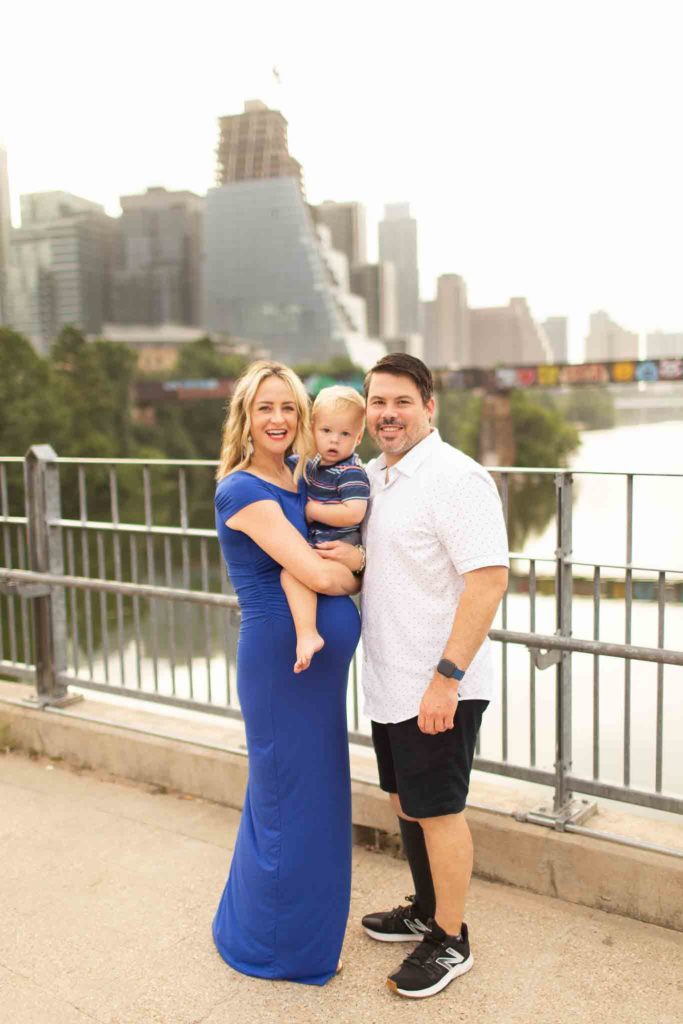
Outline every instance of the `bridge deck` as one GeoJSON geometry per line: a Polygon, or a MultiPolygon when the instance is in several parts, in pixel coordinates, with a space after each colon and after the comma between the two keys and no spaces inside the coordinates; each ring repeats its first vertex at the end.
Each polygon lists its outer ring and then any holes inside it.
{"type": "Polygon", "coordinates": [[[395,904],[409,888],[407,865],[386,855],[355,847],[351,921],[344,950],[345,970],[323,989],[258,981],[234,973],[218,958],[210,938],[210,921],[224,878],[239,818],[237,812],[206,802],[73,770],[14,752],[0,755],[0,1003],[12,1024],[236,1024],[277,1022],[355,1024],[420,1017],[420,1021],[471,1021],[477,1024],[590,1024],[683,1023],[683,934],[480,881],[473,883],[468,915],[477,963],[474,970],[439,996],[418,1005],[398,1000],[382,984],[406,949],[372,943],[356,926],[363,910],[395,904]]]}

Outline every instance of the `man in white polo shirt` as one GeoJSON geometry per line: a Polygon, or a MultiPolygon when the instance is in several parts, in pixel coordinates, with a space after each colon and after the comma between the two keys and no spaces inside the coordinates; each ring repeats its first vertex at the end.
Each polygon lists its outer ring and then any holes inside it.
{"type": "MultiPolygon", "coordinates": [[[[473,965],[463,912],[472,869],[472,841],[464,813],[477,734],[492,692],[493,668],[488,632],[507,584],[508,546],[500,499],[491,477],[478,463],[443,441],[431,423],[435,409],[432,374],[420,360],[401,353],[382,358],[366,376],[367,427],[382,453],[367,466],[372,498],[363,529],[367,559],[362,587],[363,683],[366,712],[370,717],[381,782],[396,811],[416,891],[409,904],[363,917],[364,931],[379,941],[422,941],[386,983],[400,995],[416,998],[433,995],[473,965]]],[[[347,562],[354,571],[356,552],[350,545],[329,545],[325,554],[347,562]]]]}

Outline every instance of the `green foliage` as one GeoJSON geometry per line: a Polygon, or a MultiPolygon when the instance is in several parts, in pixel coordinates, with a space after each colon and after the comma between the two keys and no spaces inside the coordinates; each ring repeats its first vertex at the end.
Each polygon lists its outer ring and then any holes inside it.
{"type": "Polygon", "coordinates": [[[365,375],[363,368],[353,363],[351,359],[346,356],[335,356],[325,363],[319,363],[311,362],[297,365],[292,368],[303,381],[312,376],[322,376],[336,380],[363,379],[365,375]]]}
{"type": "MultiPolygon", "coordinates": [[[[539,468],[567,466],[568,457],[581,445],[577,428],[566,420],[558,408],[547,406],[541,397],[522,391],[514,391],[511,395],[511,410],[516,451],[515,464],[520,467],[539,468]]],[[[552,475],[534,477],[520,475],[510,480],[508,530],[511,550],[520,550],[528,534],[542,532],[554,514],[556,501],[554,481],[552,475]]]]}
{"type": "Polygon", "coordinates": [[[238,378],[250,361],[245,356],[238,354],[224,355],[218,352],[210,338],[204,337],[183,347],[180,353],[177,365],[172,372],[173,379],[199,379],[222,378],[238,378]]]}
{"type": "MultiPolygon", "coordinates": [[[[153,422],[135,422],[133,415],[133,390],[135,382],[135,355],[126,346],[101,340],[89,344],[76,328],[66,326],[55,341],[48,359],[40,358],[26,339],[9,329],[0,329],[0,452],[21,456],[33,443],[50,443],[60,455],[109,458],[213,459],[217,456],[225,413],[223,402],[207,400],[158,403],[153,422]]],[[[516,391],[510,398],[518,465],[528,467],[562,466],[579,444],[578,431],[567,420],[570,412],[586,423],[591,408],[592,425],[603,425],[609,409],[604,393],[588,388],[563,397],[565,406],[548,396],[516,391]]],[[[554,487],[551,478],[515,477],[510,488],[510,531],[512,547],[519,547],[530,531],[543,529],[554,509],[554,487]]],[[[437,404],[437,423],[444,439],[469,455],[477,458],[482,400],[475,392],[441,392],[437,404]]],[[[184,347],[173,377],[189,379],[238,376],[249,362],[242,355],[221,355],[208,337],[184,347]]],[[[119,511],[122,521],[143,522],[142,469],[134,466],[118,469],[119,511]]],[[[188,470],[189,524],[206,527],[212,523],[212,474],[188,470]]],[[[177,470],[154,469],[155,523],[177,521],[178,493],[177,470]]],[[[88,470],[88,516],[106,521],[112,516],[107,466],[88,470]]],[[[336,357],[327,363],[302,365],[295,368],[303,379],[315,374],[337,379],[362,378],[364,372],[347,358],[336,357]]],[[[78,517],[78,481],[75,467],[62,467],[64,516],[78,517]]],[[[378,454],[367,434],[358,450],[363,461],[378,454]]]]}
{"type": "Polygon", "coordinates": [[[473,458],[477,459],[482,403],[482,397],[475,393],[464,391],[444,391],[437,396],[437,425],[443,439],[473,458]]]}
{"type": "Polygon", "coordinates": [[[613,397],[607,388],[575,388],[567,394],[561,394],[554,398],[557,407],[566,419],[579,425],[583,429],[609,429],[615,426],[616,415],[613,397]]]}
{"type": "MultiPolygon", "coordinates": [[[[519,390],[511,394],[511,415],[516,454],[515,466],[534,468],[561,467],[566,465],[569,455],[578,448],[580,441],[577,429],[569,423],[557,407],[545,401],[545,396],[532,394],[519,390]]],[[[553,516],[555,509],[555,489],[552,477],[519,475],[510,480],[508,528],[511,548],[519,551],[529,533],[542,531],[553,516]]],[[[482,399],[477,393],[452,391],[440,393],[437,400],[438,426],[443,438],[473,458],[478,458],[482,399]]]]}

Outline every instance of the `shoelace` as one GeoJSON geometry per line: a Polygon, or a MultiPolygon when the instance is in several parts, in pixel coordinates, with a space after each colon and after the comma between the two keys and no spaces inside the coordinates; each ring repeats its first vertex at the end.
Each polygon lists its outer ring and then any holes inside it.
{"type": "Polygon", "coordinates": [[[408,964],[414,964],[418,967],[424,967],[429,958],[433,955],[441,944],[436,938],[428,932],[420,944],[405,958],[403,963],[408,964]]]}
{"type": "Polygon", "coordinates": [[[404,960],[404,964],[410,964],[421,968],[431,975],[435,975],[440,973],[438,968],[435,962],[429,962],[436,953],[442,944],[441,942],[428,933],[412,953],[404,960]]]}
{"type": "Polygon", "coordinates": [[[415,904],[415,896],[406,896],[405,898],[409,905],[409,906],[400,905],[394,908],[389,912],[387,914],[387,919],[392,919],[413,914],[415,911],[414,902],[415,904]]]}

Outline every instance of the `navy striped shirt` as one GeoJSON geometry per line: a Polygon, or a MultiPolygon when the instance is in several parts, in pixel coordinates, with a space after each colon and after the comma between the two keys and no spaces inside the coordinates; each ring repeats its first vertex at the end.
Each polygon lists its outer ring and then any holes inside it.
{"type": "MultiPolygon", "coordinates": [[[[370,501],[370,487],[368,477],[358,456],[354,453],[348,459],[344,459],[332,465],[321,465],[320,455],[309,461],[307,466],[308,498],[323,503],[337,504],[355,500],[370,501]]],[[[317,522],[309,523],[309,539],[318,542],[344,539],[344,537],[357,532],[360,528],[360,524],[341,527],[336,527],[317,522]]]]}

